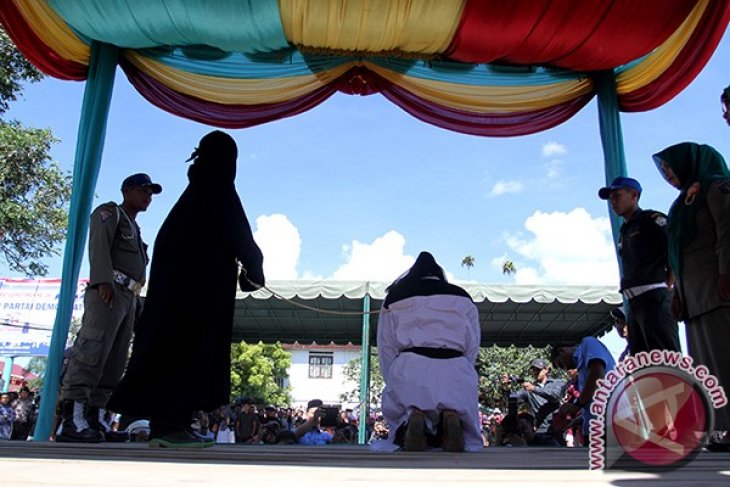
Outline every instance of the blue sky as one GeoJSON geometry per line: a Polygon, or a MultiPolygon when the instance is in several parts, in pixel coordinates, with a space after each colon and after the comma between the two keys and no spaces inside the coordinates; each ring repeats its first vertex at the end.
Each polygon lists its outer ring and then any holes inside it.
{"type": "MultiPolygon", "coordinates": [[[[469,136],[443,130],[414,119],[379,95],[360,97],[338,94],[318,107],[299,116],[248,129],[228,131],[239,144],[237,188],[264,254],[267,279],[323,278],[391,280],[405,270],[421,250],[431,251],[453,278],[491,283],[580,284],[617,284],[618,273],[611,243],[606,203],[596,197],[605,180],[595,101],[562,126],[533,135],[506,139],[469,136]],[[516,276],[502,276],[500,263],[507,257],[519,268],[516,276]],[[474,255],[477,264],[468,272],[459,265],[465,255],[474,255]]],[[[212,128],[173,116],[152,106],[136,93],[119,69],[115,84],[103,160],[94,205],[121,198],[119,187],[124,176],[145,171],[165,189],[138,218],[145,240],[152,244],[161,222],[186,186],[186,160],[200,138],[212,128]]],[[[639,179],[644,187],[641,206],[666,211],[677,193],[661,178],[650,156],[668,145],[687,140],[711,144],[728,157],[730,153],[730,129],[721,118],[720,93],[730,82],[730,41],[727,34],[709,63],[688,88],[664,106],[650,112],[621,114],[629,175],[639,179]]],[[[8,115],[30,126],[50,128],[60,141],[51,152],[62,168],[71,171],[84,84],[48,79],[25,88],[24,99],[13,104],[8,115]]],[[[61,276],[61,257],[49,259],[51,277],[61,276]]],[[[0,275],[20,277],[1,262],[0,275]]],[[[80,275],[89,275],[86,260],[80,275]]]]}

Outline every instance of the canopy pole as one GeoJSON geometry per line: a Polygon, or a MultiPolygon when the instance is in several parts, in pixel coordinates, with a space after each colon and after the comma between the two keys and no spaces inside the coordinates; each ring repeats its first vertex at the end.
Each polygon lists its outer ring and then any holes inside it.
{"type": "Polygon", "coordinates": [[[12,378],[12,369],[14,365],[14,361],[15,357],[13,356],[7,356],[5,362],[2,377],[3,383],[1,392],[8,392],[12,378]]]}
{"type": "MultiPolygon", "coordinates": [[[[617,177],[622,176],[627,176],[627,168],[623,142],[615,74],[613,70],[597,72],[593,77],[597,93],[600,132],[604,157],[605,180],[607,185],[617,177]]],[[[608,208],[609,217],[611,222],[614,244],[620,272],[622,275],[621,263],[618,253],[618,243],[619,231],[622,223],[620,217],[614,214],[609,203],[608,208]]]]}
{"type": "Polygon", "coordinates": [[[367,425],[369,414],[370,388],[370,345],[369,341],[370,333],[370,294],[364,294],[363,303],[362,337],[360,383],[360,396],[358,444],[362,445],[366,444],[367,425]]]}
{"type": "Polygon", "coordinates": [[[91,45],[91,54],[79,125],[73,173],[73,185],[70,204],[67,236],[63,259],[62,278],[57,311],[52,334],[38,419],[33,437],[33,441],[49,441],[58,392],[63,356],[67,339],[89,225],[90,213],[99,172],[105,137],[107,122],[119,52],[118,47],[94,41],[91,45]]]}

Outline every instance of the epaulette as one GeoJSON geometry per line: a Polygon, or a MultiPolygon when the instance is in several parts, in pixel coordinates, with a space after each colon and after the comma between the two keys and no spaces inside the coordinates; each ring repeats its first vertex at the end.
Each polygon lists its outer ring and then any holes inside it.
{"type": "Polygon", "coordinates": [[[661,212],[656,211],[652,210],[646,210],[648,215],[658,226],[663,227],[667,226],[667,216],[661,212]]]}
{"type": "Polygon", "coordinates": [[[117,223],[119,218],[118,212],[119,212],[118,206],[115,202],[110,202],[102,205],[98,207],[99,214],[102,222],[104,223],[108,221],[112,216],[116,216],[117,223]]]}

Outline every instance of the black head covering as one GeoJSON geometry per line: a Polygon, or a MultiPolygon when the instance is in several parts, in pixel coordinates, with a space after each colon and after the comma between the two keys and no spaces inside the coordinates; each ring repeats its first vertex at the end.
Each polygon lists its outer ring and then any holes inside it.
{"type": "Polygon", "coordinates": [[[454,295],[470,298],[469,294],[461,287],[448,283],[443,269],[436,262],[433,256],[427,252],[421,252],[413,265],[409,270],[390,285],[386,290],[387,294],[383,306],[385,308],[398,301],[415,296],[454,295]]]}
{"type": "Polygon", "coordinates": [[[229,135],[221,131],[217,130],[209,133],[203,137],[189,159],[194,161],[188,172],[190,182],[218,183],[233,182],[236,175],[237,146],[235,140],[229,135]]]}
{"type": "Polygon", "coordinates": [[[395,280],[386,290],[387,292],[394,288],[404,284],[420,280],[424,278],[434,278],[445,282],[447,281],[443,269],[438,265],[433,256],[428,252],[424,251],[420,253],[412,267],[404,274],[395,280]]]}

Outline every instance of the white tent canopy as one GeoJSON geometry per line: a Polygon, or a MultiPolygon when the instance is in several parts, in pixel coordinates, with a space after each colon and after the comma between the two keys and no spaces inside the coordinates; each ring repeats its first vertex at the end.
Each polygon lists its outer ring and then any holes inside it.
{"type": "MultiPolygon", "coordinates": [[[[366,281],[270,281],[265,289],[250,293],[237,293],[233,341],[259,342],[346,343],[361,344],[363,334],[363,311],[378,311],[386,294],[385,290],[389,283],[366,281]],[[296,306],[287,300],[324,311],[324,313],[296,306]],[[274,296],[269,289],[282,298],[274,296]]],[[[482,333],[482,345],[544,345],[557,342],[576,342],[586,335],[599,336],[612,326],[608,313],[611,308],[622,304],[622,298],[615,286],[577,286],[495,285],[458,283],[471,295],[479,310],[482,333]]],[[[371,313],[369,321],[369,333],[373,344],[376,333],[377,314],[371,313]]]]}

